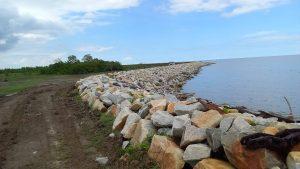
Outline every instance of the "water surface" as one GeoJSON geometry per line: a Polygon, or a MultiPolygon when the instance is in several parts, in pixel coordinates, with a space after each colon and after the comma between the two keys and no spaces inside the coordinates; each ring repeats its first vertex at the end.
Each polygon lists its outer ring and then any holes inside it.
{"type": "Polygon", "coordinates": [[[198,75],[189,81],[187,83],[183,88],[183,92],[194,93],[199,97],[211,100],[220,104],[226,103],[232,105],[242,105],[254,110],[263,110],[277,112],[289,112],[288,106],[283,97],[287,97],[292,107],[294,114],[300,115],[300,55],[296,56],[282,56],[272,57],[239,59],[219,60],[213,62],[217,63],[203,68],[198,75]]]}

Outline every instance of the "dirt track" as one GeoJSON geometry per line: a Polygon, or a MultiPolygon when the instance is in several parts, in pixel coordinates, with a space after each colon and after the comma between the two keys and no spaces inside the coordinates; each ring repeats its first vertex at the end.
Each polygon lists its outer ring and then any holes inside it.
{"type": "Polygon", "coordinates": [[[24,169],[35,168],[39,169],[48,168],[70,168],[74,169],[89,168],[99,168],[94,160],[85,152],[85,148],[87,140],[83,135],[74,114],[78,113],[81,109],[70,95],[73,90],[74,78],[73,80],[44,84],[33,88],[13,96],[0,98],[0,169],[15,169],[19,168],[24,169]]]}

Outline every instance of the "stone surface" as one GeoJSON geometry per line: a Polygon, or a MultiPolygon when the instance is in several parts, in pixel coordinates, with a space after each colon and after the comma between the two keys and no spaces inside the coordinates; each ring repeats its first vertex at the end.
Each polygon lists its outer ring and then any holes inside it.
{"type": "Polygon", "coordinates": [[[207,128],[214,127],[218,126],[221,120],[222,120],[222,116],[218,111],[214,110],[209,110],[209,111],[201,113],[197,116],[196,116],[190,120],[193,122],[191,123],[200,128],[207,128]]]}
{"type": "Polygon", "coordinates": [[[99,163],[99,164],[103,166],[107,164],[109,160],[108,157],[96,157],[95,161],[99,163]]]}
{"type": "Polygon", "coordinates": [[[107,114],[115,117],[117,116],[118,109],[120,109],[115,105],[113,105],[109,107],[107,111],[107,114]]]}
{"type": "Polygon", "coordinates": [[[195,143],[199,143],[204,140],[205,140],[207,136],[206,135],[206,129],[202,128],[199,128],[194,126],[190,124],[188,124],[185,126],[185,130],[181,139],[180,147],[185,147],[189,145],[190,144],[195,143]]]}
{"type": "Polygon", "coordinates": [[[163,169],[182,169],[184,165],[183,156],[183,150],[180,149],[172,140],[165,136],[154,135],[153,139],[152,140],[151,145],[148,151],[148,153],[149,157],[158,163],[160,168],[163,169]]]}
{"type": "Polygon", "coordinates": [[[158,111],[164,111],[166,109],[167,101],[166,99],[161,99],[157,100],[154,100],[150,101],[151,109],[148,111],[152,114],[158,111]]]}
{"type": "Polygon", "coordinates": [[[141,119],[137,125],[135,131],[131,140],[131,143],[135,146],[139,145],[140,144],[145,140],[148,138],[146,137],[152,136],[155,132],[154,126],[150,120],[141,119]]]}
{"type": "Polygon", "coordinates": [[[188,114],[185,115],[177,116],[174,117],[174,119],[172,127],[173,136],[176,137],[181,137],[185,129],[185,127],[188,123],[190,124],[191,122],[188,114]]]}
{"type": "Polygon", "coordinates": [[[190,163],[191,165],[195,165],[198,161],[202,160],[202,159],[210,157],[211,150],[210,146],[209,148],[206,144],[192,144],[188,146],[187,147],[185,151],[184,150],[183,159],[184,161],[190,163]]]}
{"type": "Polygon", "coordinates": [[[174,108],[174,113],[175,111],[176,115],[182,115],[187,114],[191,115],[195,110],[204,110],[204,106],[200,103],[196,103],[188,105],[176,104],[174,108]]]}
{"type": "Polygon", "coordinates": [[[173,136],[172,129],[170,128],[161,128],[157,130],[157,134],[160,135],[165,135],[171,137],[173,136]]]}
{"type": "Polygon", "coordinates": [[[114,138],[115,136],[115,134],[114,133],[110,133],[109,136],[110,138],[114,138]]]}
{"type": "Polygon", "coordinates": [[[112,129],[115,130],[122,130],[125,124],[127,118],[129,114],[134,113],[127,107],[122,108],[121,110],[116,117],[114,121],[112,129]]]}
{"type": "Polygon", "coordinates": [[[159,127],[171,127],[173,123],[174,119],[174,116],[173,116],[166,111],[159,111],[155,113],[151,116],[152,123],[156,126],[159,127]]]}
{"type": "Polygon", "coordinates": [[[221,142],[224,148],[225,153],[227,157],[231,164],[233,164],[236,168],[243,169],[262,169],[275,167],[277,166],[281,168],[286,168],[286,166],[285,165],[275,153],[265,149],[249,150],[242,146],[240,142],[240,139],[245,136],[249,134],[253,134],[255,132],[249,133],[240,133],[237,131],[231,131],[224,133],[221,137],[221,142]]]}
{"type": "Polygon", "coordinates": [[[132,138],[133,135],[136,128],[137,124],[141,118],[138,114],[134,113],[130,113],[127,118],[126,122],[121,132],[121,133],[125,139],[126,137],[127,139],[132,138]]]}
{"type": "Polygon", "coordinates": [[[138,116],[139,115],[142,117],[140,118],[144,118],[149,114],[150,106],[149,104],[146,104],[142,106],[138,112],[138,116]]]}
{"type": "Polygon", "coordinates": [[[204,112],[202,111],[196,110],[192,113],[191,118],[194,118],[198,116],[204,112]]]}
{"type": "Polygon", "coordinates": [[[234,169],[234,167],[229,163],[218,159],[208,158],[206,159],[204,159],[199,162],[195,165],[193,169],[234,169]]]}
{"type": "Polygon", "coordinates": [[[100,96],[100,100],[105,104],[103,105],[110,106],[114,103],[108,98],[109,92],[107,92],[105,93],[104,94],[100,96]]]}
{"type": "Polygon", "coordinates": [[[130,142],[128,141],[123,141],[122,145],[122,149],[124,149],[128,146],[130,142]]]}
{"type": "Polygon", "coordinates": [[[220,147],[222,146],[221,141],[221,136],[222,132],[220,128],[208,128],[207,130],[206,128],[207,141],[212,150],[212,151],[217,152],[220,147]]]}
{"type": "Polygon", "coordinates": [[[181,101],[177,102],[172,102],[168,103],[167,108],[167,110],[170,114],[174,114],[175,116],[175,111],[174,113],[175,109],[174,111],[176,105],[185,105],[188,103],[185,101],[181,101]]]}
{"type": "Polygon", "coordinates": [[[99,110],[101,112],[106,112],[107,110],[107,109],[104,105],[100,100],[96,99],[94,102],[93,106],[92,104],[92,109],[95,110],[99,110]]]}
{"type": "Polygon", "coordinates": [[[235,118],[235,119],[232,124],[232,128],[231,126],[230,131],[234,131],[242,133],[246,133],[254,130],[253,129],[252,127],[247,121],[240,117],[239,117],[235,118]]]}
{"type": "Polygon", "coordinates": [[[288,169],[300,169],[300,151],[292,151],[288,154],[286,162],[287,164],[288,169]]]}
{"type": "Polygon", "coordinates": [[[267,127],[263,129],[263,133],[264,133],[272,135],[276,135],[279,131],[277,128],[273,127],[267,127]]]}
{"type": "Polygon", "coordinates": [[[143,105],[139,100],[135,100],[137,101],[134,101],[131,107],[131,110],[137,112],[143,105]]]}
{"type": "Polygon", "coordinates": [[[229,130],[232,125],[233,121],[234,121],[235,117],[225,117],[227,118],[223,118],[220,123],[220,128],[222,132],[225,132],[229,130]]]}

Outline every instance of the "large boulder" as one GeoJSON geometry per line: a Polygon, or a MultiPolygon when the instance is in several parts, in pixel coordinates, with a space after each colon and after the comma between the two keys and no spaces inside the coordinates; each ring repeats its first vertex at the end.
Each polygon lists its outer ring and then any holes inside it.
{"type": "Polygon", "coordinates": [[[228,130],[233,131],[240,133],[248,133],[254,131],[254,128],[244,119],[240,117],[237,117],[233,122],[231,128],[228,130]]]}
{"type": "Polygon", "coordinates": [[[107,110],[107,109],[104,105],[100,100],[96,99],[93,104],[92,106],[92,110],[99,110],[101,112],[106,112],[107,110]]]}
{"type": "Polygon", "coordinates": [[[149,104],[146,104],[144,105],[139,109],[138,114],[139,116],[140,114],[141,118],[144,118],[149,114],[150,106],[149,104]]]}
{"type": "Polygon", "coordinates": [[[150,101],[151,109],[148,111],[152,114],[158,111],[164,111],[166,109],[167,101],[166,99],[161,99],[157,100],[154,100],[150,101]]]}
{"type": "Polygon", "coordinates": [[[299,169],[300,167],[300,151],[292,151],[288,154],[286,162],[287,164],[288,169],[299,169]]]}
{"type": "Polygon", "coordinates": [[[131,143],[135,146],[136,146],[142,143],[148,138],[146,137],[150,137],[155,133],[155,129],[151,121],[152,120],[149,120],[141,119],[138,123],[136,127],[135,131],[131,140],[131,143]]]}
{"type": "Polygon", "coordinates": [[[185,151],[184,150],[183,159],[184,161],[192,165],[193,166],[198,162],[203,159],[210,157],[211,150],[210,146],[209,148],[206,144],[192,144],[188,146],[187,147],[185,151]]]}
{"type": "Polygon", "coordinates": [[[119,109],[117,105],[113,105],[109,107],[106,114],[110,115],[114,117],[116,117],[118,113],[119,109]]]}
{"type": "Polygon", "coordinates": [[[222,116],[218,111],[214,110],[209,110],[209,111],[198,114],[198,115],[191,119],[193,124],[198,127],[201,128],[209,128],[218,126],[221,120],[222,120],[222,116]]]}
{"type": "Polygon", "coordinates": [[[233,122],[235,118],[236,117],[225,117],[227,118],[223,118],[220,123],[220,128],[222,132],[227,132],[230,128],[231,127],[233,122]]]}
{"type": "Polygon", "coordinates": [[[100,100],[105,104],[103,105],[110,106],[114,103],[109,99],[108,95],[111,93],[108,92],[104,93],[104,94],[100,96],[100,100]]]}
{"type": "Polygon", "coordinates": [[[148,152],[149,157],[158,163],[158,164],[161,169],[182,169],[184,165],[183,156],[183,150],[182,150],[169,138],[165,136],[154,135],[149,149],[148,152]]]}
{"type": "Polygon", "coordinates": [[[199,162],[195,165],[193,169],[234,169],[234,167],[229,163],[218,159],[208,158],[206,159],[204,159],[199,162]]]}
{"type": "Polygon", "coordinates": [[[213,152],[217,152],[222,145],[221,144],[221,136],[222,132],[220,128],[208,128],[207,130],[206,128],[207,141],[213,152]]]}
{"type": "Polygon", "coordinates": [[[128,139],[132,138],[133,135],[136,128],[137,124],[141,118],[138,114],[134,113],[132,113],[128,115],[126,122],[121,132],[121,133],[123,136],[123,137],[128,139]]]}
{"type": "Polygon", "coordinates": [[[175,109],[175,106],[178,105],[185,105],[188,103],[185,101],[180,101],[176,102],[172,102],[168,103],[167,110],[168,112],[175,115],[175,111],[174,113],[175,109]]]}
{"type": "Polygon", "coordinates": [[[237,168],[242,169],[263,169],[277,167],[278,167],[283,169],[287,167],[285,165],[275,153],[263,148],[262,149],[252,150],[247,149],[240,143],[240,139],[245,136],[251,134],[255,133],[255,131],[249,131],[249,133],[241,133],[235,130],[233,130],[222,134],[221,138],[221,142],[224,148],[224,150],[228,160],[237,168]]]}
{"type": "Polygon", "coordinates": [[[196,110],[202,110],[200,111],[204,110],[204,106],[200,103],[195,103],[193,104],[187,105],[183,105],[179,104],[175,105],[174,110],[174,111],[176,114],[177,115],[182,115],[187,114],[192,115],[192,113],[196,110]]]}
{"type": "Polygon", "coordinates": [[[122,130],[122,129],[124,126],[127,118],[129,114],[134,113],[127,107],[123,107],[116,117],[114,121],[112,129],[115,130],[122,130]]]}
{"type": "Polygon", "coordinates": [[[190,144],[195,143],[199,143],[207,138],[206,133],[206,129],[204,128],[199,128],[194,126],[190,124],[188,124],[185,126],[185,130],[181,139],[180,147],[185,147],[189,145],[190,144]]]}
{"type": "Polygon", "coordinates": [[[159,111],[155,113],[151,116],[152,123],[156,126],[159,127],[171,127],[173,123],[174,119],[174,116],[173,116],[166,111],[159,111]]]}
{"type": "Polygon", "coordinates": [[[174,117],[174,119],[172,127],[173,136],[176,137],[182,138],[181,137],[185,129],[185,127],[188,123],[192,123],[191,122],[188,114],[185,115],[177,116],[174,117]]]}

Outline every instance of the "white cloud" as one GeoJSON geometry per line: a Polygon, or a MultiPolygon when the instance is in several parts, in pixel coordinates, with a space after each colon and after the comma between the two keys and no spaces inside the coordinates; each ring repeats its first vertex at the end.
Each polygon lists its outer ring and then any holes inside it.
{"type": "Polygon", "coordinates": [[[245,40],[251,42],[280,42],[291,41],[300,42],[300,34],[294,34],[282,33],[277,31],[273,31],[274,30],[270,31],[261,31],[245,35],[243,38],[245,40]]]}
{"type": "Polygon", "coordinates": [[[94,52],[99,53],[111,50],[114,48],[111,46],[81,46],[83,47],[79,47],[77,50],[80,52],[94,52]]]}
{"type": "Polygon", "coordinates": [[[289,0],[169,0],[169,10],[173,13],[195,12],[217,12],[215,11],[222,13],[223,16],[234,16],[260,10],[268,9],[273,7],[284,3],[288,1],[289,0]]]}

